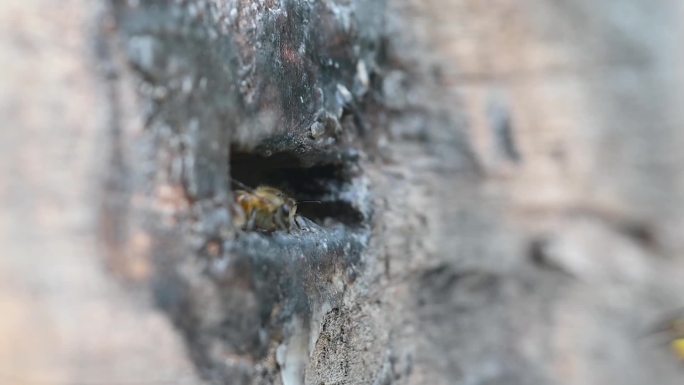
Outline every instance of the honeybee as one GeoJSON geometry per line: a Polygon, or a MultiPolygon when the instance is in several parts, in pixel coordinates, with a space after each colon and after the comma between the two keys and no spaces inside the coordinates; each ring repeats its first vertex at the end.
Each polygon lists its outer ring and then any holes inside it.
{"type": "Polygon", "coordinates": [[[234,222],[236,226],[249,231],[258,230],[271,232],[277,230],[285,230],[289,232],[296,223],[296,216],[297,206],[296,201],[281,191],[273,187],[265,186],[260,186],[252,190],[241,184],[244,189],[235,191],[234,203],[234,222]]]}
{"type": "Polygon", "coordinates": [[[678,317],[670,321],[667,330],[670,335],[670,347],[675,356],[681,361],[684,362],[684,317],[678,317]]]}
{"type": "Polygon", "coordinates": [[[653,334],[664,334],[668,341],[670,349],[677,359],[684,362],[684,314],[680,309],[676,315],[668,317],[665,321],[661,322],[657,328],[651,332],[653,334]]]}

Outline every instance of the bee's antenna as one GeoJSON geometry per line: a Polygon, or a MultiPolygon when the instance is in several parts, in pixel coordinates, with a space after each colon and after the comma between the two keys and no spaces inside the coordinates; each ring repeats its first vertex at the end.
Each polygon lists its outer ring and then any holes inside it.
{"type": "Polygon", "coordinates": [[[242,188],[246,190],[250,191],[254,190],[245,184],[231,177],[229,177],[230,181],[235,184],[241,188],[242,188]]]}
{"type": "Polygon", "coordinates": [[[318,200],[299,200],[301,201],[297,201],[297,203],[317,203],[322,204],[322,201],[318,200]]]}

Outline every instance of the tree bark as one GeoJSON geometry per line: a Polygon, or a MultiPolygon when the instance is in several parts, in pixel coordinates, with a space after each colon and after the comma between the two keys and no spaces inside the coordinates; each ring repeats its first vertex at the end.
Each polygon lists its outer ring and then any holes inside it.
{"type": "Polygon", "coordinates": [[[470,0],[322,1],[80,1],[8,0],[0,9],[1,113],[7,127],[0,132],[0,256],[0,383],[321,384],[680,384],[681,364],[667,347],[672,335],[654,329],[682,306],[684,191],[682,112],[682,6],[676,1],[499,1],[485,4],[470,0]],[[290,230],[241,229],[235,202],[236,191],[272,185],[298,201],[299,218],[290,230]]]}

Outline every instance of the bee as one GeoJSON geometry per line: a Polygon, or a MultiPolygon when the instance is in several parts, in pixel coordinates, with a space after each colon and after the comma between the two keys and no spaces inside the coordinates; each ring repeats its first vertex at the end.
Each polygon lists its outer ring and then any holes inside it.
{"type": "Polygon", "coordinates": [[[680,309],[676,315],[669,316],[666,320],[659,323],[659,324],[650,334],[664,335],[667,338],[669,346],[673,354],[679,361],[684,362],[684,313],[680,309]]]}
{"type": "Polygon", "coordinates": [[[670,320],[667,330],[671,337],[669,342],[670,348],[674,354],[680,361],[684,362],[684,317],[680,317],[670,320]]]}
{"type": "Polygon", "coordinates": [[[234,202],[234,222],[236,226],[248,231],[258,230],[270,232],[277,230],[285,230],[289,232],[297,224],[296,219],[297,205],[295,200],[276,188],[268,186],[260,186],[253,190],[239,183],[243,189],[235,191],[234,202]]]}

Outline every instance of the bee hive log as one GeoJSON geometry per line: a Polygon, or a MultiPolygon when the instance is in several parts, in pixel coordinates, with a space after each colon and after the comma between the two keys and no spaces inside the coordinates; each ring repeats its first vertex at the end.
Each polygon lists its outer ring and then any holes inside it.
{"type": "Polygon", "coordinates": [[[677,42],[684,9],[677,0],[550,1],[382,0],[142,0],[62,1],[57,8],[45,1],[6,0],[0,7],[1,117],[6,126],[0,136],[0,384],[126,383],[331,385],[336,384],[681,384],[682,326],[684,185],[682,115],[684,54],[677,42]]]}

